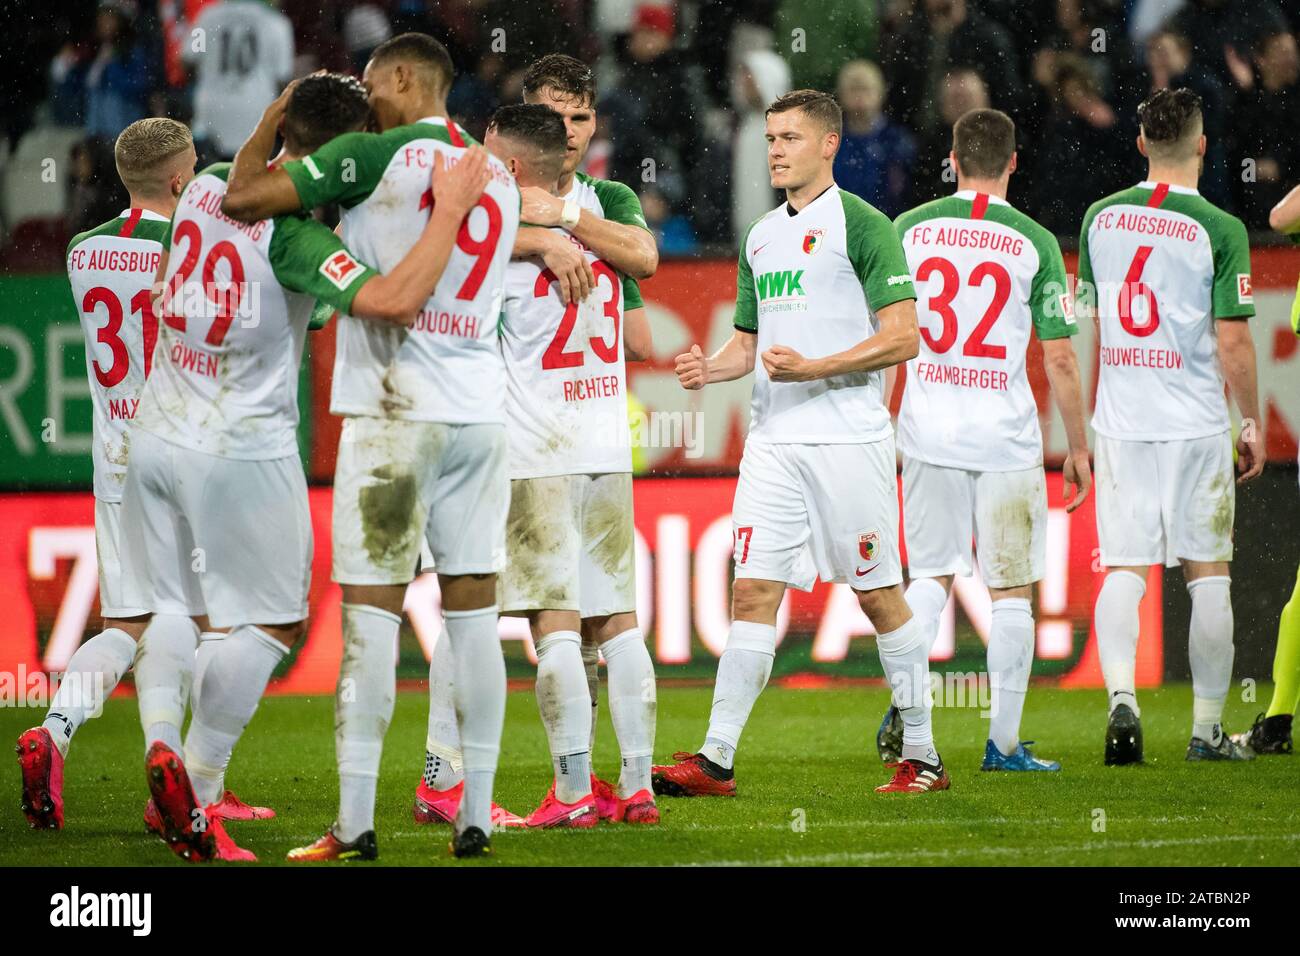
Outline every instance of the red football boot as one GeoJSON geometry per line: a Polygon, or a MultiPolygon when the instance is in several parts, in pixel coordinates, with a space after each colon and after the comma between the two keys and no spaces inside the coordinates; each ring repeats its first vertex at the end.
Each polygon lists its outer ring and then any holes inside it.
{"type": "Polygon", "coordinates": [[[619,799],[615,788],[607,782],[600,779],[592,772],[591,777],[591,790],[596,806],[600,821],[615,821],[618,815],[619,799]]]}
{"type": "Polygon", "coordinates": [[[950,777],[941,763],[937,768],[919,761],[906,759],[895,763],[886,764],[886,768],[895,770],[894,777],[887,783],[874,789],[879,793],[923,793],[950,789],[950,777]]]}
{"type": "Polygon", "coordinates": [[[531,828],[586,828],[595,827],[599,822],[599,816],[593,795],[589,794],[572,804],[564,804],[555,797],[555,787],[553,782],[540,806],[526,819],[527,826],[531,828]]]}
{"type": "Polygon", "coordinates": [[[657,825],[660,821],[660,816],[652,792],[643,789],[625,799],[619,797],[615,821],[630,824],[657,825]]]}
{"type": "Polygon", "coordinates": [[[25,731],[18,739],[16,747],[22,780],[22,796],[21,809],[33,829],[62,829],[64,821],[62,792],[63,772],[63,756],[44,727],[37,727],[25,731]]]}
{"type": "MultiPolygon", "coordinates": [[[[421,778],[412,809],[415,824],[450,824],[454,822],[463,794],[463,780],[450,788],[439,790],[429,787],[421,778]]],[[[493,802],[491,806],[491,821],[494,828],[518,828],[526,826],[525,819],[493,802]]]]}
{"type": "Polygon", "coordinates": [[[375,860],[378,856],[376,836],[373,830],[367,831],[350,843],[344,843],[336,837],[331,826],[324,835],[312,844],[291,850],[286,857],[289,861],[298,862],[342,861],[358,859],[363,860],[375,860]]]}
{"type": "Polygon", "coordinates": [[[654,792],[659,795],[679,797],[702,796],[735,796],[736,790],[734,771],[725,769],[711,762],[700,753],[676,752],[673,756],[675,764],[671,766],[652,766],[652,784],[654,792]]]}

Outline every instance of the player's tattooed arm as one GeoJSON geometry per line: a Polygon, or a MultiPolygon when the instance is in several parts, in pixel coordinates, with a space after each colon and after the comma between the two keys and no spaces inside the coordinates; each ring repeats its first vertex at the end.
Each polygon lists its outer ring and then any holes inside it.
{"type": "Polygon", "coordinates": [[[677,356],[675,369],[682,387],[689,390],[697,390],[710,383],[735,380],[749,374],[755,367],[757,337],[755,333],[737,329],[726,343],[711,356],[705,356],[698,344],[691,347],[690,351],[677,356]]]}
{"type": "Polygon", "coordinates": [[[512,258],[540,258],[556,277],[560,286],[561,299],[567,304],[582,301],[595,285],[594,273],[582,250],[565,236],[549,228],[521,225],[517,232],[516,239],[512,252],[512,258]]]}
{"type": "Polygon", "coordinates": [[[1258,402],[1256,355],[1248,321],[1242,318],[1227,318],[1216,321],[1217,347],[1223,374],[1242,419],[1242,429],[1236,443],[1238,480],[1239,485],[1261,475],[1266,459],[1263,434],[1258,402]]]}
{"type": "Polygon", "coordinates": [[[800,382],[817,380],[855,372],[880,370],[909,360],[918,354],[920,342],[914,300],[904,299],[883,307],[876,313],[879,325],[876,333],[848,350],[820,358],[807,358],[784,345],[774,345],[763,353],[762,360],[770,378],[775,382],[800,382]]]}
{"type": "Polygon", "coordinates": [[[226,215],[239,221],[252,222],[298,210],[302,206],[297,190],[287,173],[282,168],[268,169],[267,162],[282,124],[285,111],[296,82],[289,84],[278,98],[268,106],[254,131],[236,154],[227,179],[227,191],[220,207],[226,215]]]}
{"type": "Polygon", "coordinates": [[[450,257],[461,223],[480,199],[490,179],[486,151],[480,146],[472,146],[449,168],[443,153],[436,152],[432,173],[433,212],[420,237],[396,267],[387,273],[373,278],[360,288],[353,302],[351,312],[355,316],[385,320],[408,326],[433,293],[450,257]]]}
{"type": "Polygon", "coordinates": [[[652,355],[652,336],[644,306],[626,310],[623,323],[624,355],[625,361],[634,362],[648,361],[652,355]]]}
{"type": "MultiPolygon", "coordinates": [[[[601,259],[608,263],[618,271],[639,280],[649,278],[657,269],[659,257],[653,234],[648,229],[609,220],[583,208],[579,214],[578,220],[568,231],[601,259]]],[[[521,189],[522,205],[521,220],[540,226],[558,226],[562,224],[564,201],[541,187],[526,187],[521,189]]]]}
{"type": "Polygon", "coordinates": [[[1296,186],[1280,201],[1270,210],[1269,223],[1271,228],[1283,234],[1292,234],[1300,232],[1300,186],[1296,186]]]}
{"type": "Polygon", "coordinates": [[[1065,427],[1069,450],[1063,466],[1064,492],[1067,500],[1066,513],[1075,511],[1088,496],[1092,482],[1080,377],[1076,356],[1069,335],[1059,338],[1042,340],[1044,367],[1065,427]]]}

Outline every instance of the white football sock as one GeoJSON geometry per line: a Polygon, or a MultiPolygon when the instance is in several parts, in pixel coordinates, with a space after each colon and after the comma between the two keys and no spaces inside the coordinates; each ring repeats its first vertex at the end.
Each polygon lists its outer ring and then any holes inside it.
{"type": "Polygon", "coordinates": [[[949,597],[943,585],[936,578],[918,578],[911,581],[905,592],[905,600],[909,606],[922,631],[927,651],[927,657],[937,638],[940,619],[949,597]]]}
{"type": "Polygon", "coordinates": [[[900,711],[904,726],[902,759],[918,760],[931,765],[938,765],[940,761],[933,742],[929,685],[928,648],[924,633],[916,618],[912,618],[894,631],[877,634],[878,652],[888,681],[893,691],[893,700],[900,711]]]}
{"type": "Polygon", "coordinates": [[[736,749],[753,707],[770,677],[776,647],[776,627],[772,625],[737,620],[732,623],[725,648],[719,660],[708,730],[700,751],[707,759],[727,769],[733,769],[736,749]]]}
{"type": "Polygon", "coordinates": [[[1136,652],[1140,628],[1139,609],[1146,587],[1145,579],[1131,571],[1109,571],[1106,576],[1096,602],[1094,616],[1100,663],[1108,695],[1109,708],[1112,712],[1119,703],[1129,704],[1136,716],[1140,716],[1135,693],[1136,652]]]}
{"type": "Polygon", "coordinates": [[[444,632],[436,641],[429,665],[429,711],[426,742],[426,761],[424,779],[426,785],[437,790],[445,790],[455,787],[463,778],[459,731],[456,720],[454,690],[455,663],[451,648],[451,641],[444,632]]]}
{"type": "Polygon", "coordinates": [[[72,737],[85,720],[100,716],[105,701],[131,666],[137,647],[135,640],[120,628],[108,628],[88,640],[77,649],[68,663],[43,723],[60,752],[66,757],[72,737]]]}
{"type": "Polygon", "coordinates": [[[590,794],[590,735],[591,703],[581,651],[581,637],[576,631],[557,631],[543,636],[536,644],[538,663],[536,686],[538,706],[547,735],[555,773],[555,795],[561,803],[572,804],[590,794]]]}
{"type": "Polygon", "coordinates": [[[199,629],[189,617],[169,614],[155,614],[146,628],[139,642],[134,669],[138,704],[144,736],[146,752],[153,742],[160,740],[178,754],[182,751],[182,728],[191,687],[199,629]]]}
{"type": "Polygon", "coordinates": [[[227,633],[219,631],[205,631],[200,633],[198,646],[196,650],[193,683],[191,694],[191,708],[196,707],[203,674],[221,640],[227,637],[227,633]]]}
{"type": "Polygon", "coordinates": [[[1214,745],[1218,744],[1221,737],[1220,725],[1224,706],[1231,685],[1234,656],[1234,621],[1230,595],[1230,577],[1211,575],[1187,583],[1192,605],[1189,633],[1189,659],[1193,682],[1193,699],[1194,718],[1192,735],[1214,745]]]}
{"type": "Polygon", "coordinates": [[[651,759],[653,751],[656,713],[656,690],[654,666],[640,629],[632,627],[602,645],[607,667],[610,712],[621,755],[621,771],[618,786],[619,797],[627,798],[641,790],[650,790],[651,759]]]}
{"type": "Polygon", "coordinates": [[[254,714],[274,669],[288,653],[288,647],[256,626],[244,625],[234,629],[217,646],[205,668],[204,681],[185,740],[185,765],[199,805],[207,806],[221,799],[224,774],[235,746],[254,714]]]}
{"type": "Polygon", "coordinates": [[[989,738],[1004,756],[1010,756],[1019,747],[1021,718],[1034,655],[1036,633],[1030,600],[1017,598],[1006,598],[992,602],[992,619],[987,656],[990,685],[990,719],[989,738]]]}
{"type": "Polygon", "coordinates": [[[395,699],[395,655],[401,620],[398,615],[371,605],[344,603],[342,607],[344,649],[335,701],[335,736],[340,796],[338,817],[334,829],[335,836],[342,842],[351,842],[374,828],[374,811],[384,736],[391,721],[395,699]]]}
{"type": "Polygon", "coordinates": [[[506,693],[505,665],[498,633],[498,608],[494,606],[468,611],[444,611],[447,637],[451,640],[451,651],[455,666],[453,681],[463,759],[465,787],[456,824],[457,833],[473,825],[487,834],[491,832],[492,792],[504,720],[506,693]]]}
{"type": "Polygon", "coordinates": [[[594,746],[596,737],[599,702],[599,661],[601,654],[601,647],[593,641],[589,641],[584,638],[582,645],[582,657],[591,703],[591,726],[588,751],[594,762],[594,746]]]}

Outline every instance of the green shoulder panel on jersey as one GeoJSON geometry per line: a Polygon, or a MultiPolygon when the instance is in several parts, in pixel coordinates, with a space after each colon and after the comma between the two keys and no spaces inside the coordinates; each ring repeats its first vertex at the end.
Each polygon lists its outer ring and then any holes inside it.
{"type": "Polygon", "coordinates": [[[901,214],[895,219],[895,229],[900,241],[909,229],[921,222],[931,219],[948,217],[957,218],[968,218],[971,204],[952,196],[946,196],[925,203],[901,214]]]}
{"type": "Polygon", "coordinates": [[[1074,318],[1071,295],[1059,242],[1053,234],[1023,212],[1008,204],[990,203],[985,214],[985,219],[1010,227],[1020,233],[1032,243],[1037,253],[1038,265],[1030,290],[1030,310],[1035,333],[1041,341],[1072,336],[1079,331],[1074,318]]]}
{"type": "MultiPolygon", "coordinates": [[[[119,236],[127,219],[119,216],[96,227],[78,234],[72,238],[65,253],[65,258],[74,248],[88,239],[100,236],[119,236]]],[[[141,218],[133,230],[130,238],[151,241],[163,242],[165,236],[169,233],[170,225],[168,221],[141,218]]]]}
{"type": "Polygon", "coordinates": [[[626,225],[637,226],[649,230],[639,198],[631,188],[620,182],[595,178],[578,171],[575,176],[581,182],[591,187],[601,205],[603,218],[626,225]]]}
{"type": "MultiPolygon", "coordinates": [[[[426,123],[413,123],[378,134],[361,132],[341,134],[307,157],[285,163],[282,167],[294,185],[303,208],[310,209],[329,203],[338,203],[348,209],[364,201],[378,185],[394,154],[407,143],[419,139],[432,139],[451,144],[446,126],[426,123]]],[[[466,142],[472,144],[476,142],[466,135],[466,142]]]]}
{"type": "Polygon", "coordinates": [[[890,219],[854,194],[839,189],[845,219],[846,243],[850,260],[862,286],[869,306],[873,312],[900,301],[916,297],[902,244],[890,219]]]}
{"type": "Polygon", "coordinates": [[[332,230],[305,214],[275,217],[268,255],[276,279],[287,289],[315,296],[319,303],[349,314],[354,299],[361,287],[378,273],[356,259],[332,230]]]}
{"type": "Polygon", "coordinates": [[[1109,206],[1119,204],[1146,205],[1150,192],[1134,187],[1129,187],[1095,201],[1087,210],[1080,229],[1075,295],[1077,314],[1090,314],[1095,304],[1095,289],[1088,240],[1090,228],[1097,214],[1109,206]]]}
{"type": "Polygon", "coordinates": [[[739,330],[753,333],[757,332],[757,299],[752,271],[747,254],[749,237],[754,227],[764,217],[760,217],[749,224],[740,240],[738,262],[736,305],[733,321],[734,327],[739,330]]]}
{"type": "Polygon", "coordinates": [[[1160,208],[1180,213],[1196,220],[1205,230],[1210,241],[1213,256],[1214,272],[1212,294],[1213,312],[1214,318],[1247,318],[1255,315],[1251,285],[1250,246],[1246,228],[1239,218],[1217,207],[1199,194],[1188,194],[1169,191],[1160,208]]]}

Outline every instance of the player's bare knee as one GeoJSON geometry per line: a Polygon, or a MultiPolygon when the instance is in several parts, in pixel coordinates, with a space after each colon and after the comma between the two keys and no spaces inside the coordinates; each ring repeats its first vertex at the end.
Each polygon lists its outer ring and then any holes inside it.
{"type": "Polygon", "coordinates": [[[732,620],[738,620],[770,624],[775,623],[777,611],[785,590],[785,582],[780,582],[749,578],[738,578],[734,581],[732,599],[732,620]]]}
{"type": "Polygon", "coordinates": [[[561,631],[578,632],[581,626],[581,620],[578,611],[544,610],[533,612],[529,616],[530,630],[535,643],[547,635],[561,631]]]}
{"type": "Polygon", "coordinates": [[[272,625],[264,624],[257,625],[258,629],[288,648],[292,648],[306,632],[305,619],[287,624],[276,624],[272,625]]]}
{"type": "Polygon", "coordinates": [[[638,627],[638,620],[634,611],[583,619],[583,630],[584,640],[589,640],[597,644],[603,644],[625,632],[638,627]]]}
{"type": "Polygon", "coordinates": [[[123,631],[135,641],[139,642],[152,616],[148,614],[130,618],[112,618],[106,617],[102,619],[102,630],[115,629],[123,631]]]}
{"type": "Polygon", "coordinates": [[[1032,600],[1032,584],[1008,588],[989,588],[990,600],[995,602],[1000,600],[1009,599],[1015,599],[1032,600]]]}
{"type": "Polygon", "coordinates": [[[406,585],[356,585],[342,584],[342,599],[345,604],[371,606],[398,616],[402,615],[406,585]]]}
{"type": "Polygon", "coordinates": [[[887,633],[904,625],[911,616],[911,612],[904,598],[901,584],[892,586],[856,592],[860,607],[878,633],[887,633]]]}
{"type": "Polygon", "coordinates": [[[491,606],[496,603],[497,577],[495,573],[480,574],[474,573],[458,575],[439,574],[439,582],[444,610],[467,611],[491,606]]]}

